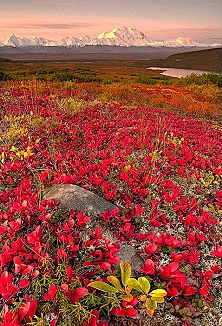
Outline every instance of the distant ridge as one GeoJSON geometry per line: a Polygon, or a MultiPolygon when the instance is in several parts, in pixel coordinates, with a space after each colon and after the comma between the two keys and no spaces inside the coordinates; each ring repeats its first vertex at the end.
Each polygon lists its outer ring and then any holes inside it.
{"type": "Polygon", "coordinates": [[[7,46],[19,48],[32,47],[56,47],[60,46],[65,47],[83,47],[87,45],[94,46],[102,45],[103,46],[122,46],[126,47],[137,46],[147,46],[156,48],[163,47],[181,48],[186,47],[218,47],[222,46],[222,42],[213,40],[211,43],[209,40],[206,42],[199,42],[195,41],[188,37],[179,37],[173,40],[159,41],[152,40],[152,39],[142,32],[132,27],[119,26],[108,32],[103,32],[96,37],[92,37],[88,35],[85,35],[78,38],[73,36],[69,36],[62,39],[58,41],[47,39],[42,37],[34,36],[29,38],[23,37],[19,37],[14,34],[10,35],[0,46],[7,46]]]}
{"type": "Polygon", "coordinates": [[[168,58],[164,59],[151,60],[148,62],[148,67],[156,66],[159,67],[174,68],[189,69],[196,70],[200,70],[218,73],[222,73],[222,48],[214,48],[216,49],[211,49],[181,53],[170,55],[168,58]]]}

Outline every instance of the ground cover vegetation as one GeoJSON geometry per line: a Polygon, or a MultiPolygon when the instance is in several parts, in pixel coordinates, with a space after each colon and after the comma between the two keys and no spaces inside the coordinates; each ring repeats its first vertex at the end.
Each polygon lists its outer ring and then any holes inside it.
{"type": "Polygon", "coordinates": [[[128,83],[113,82],[109,85],[101,82],[58,82],[38,81],[35,77],[33,81],[9,81],[1,83],[0,112],[0,278],[0,326],[33,325],[83,325],[152,325],[201,325],[208,326],[221,324],[221,264],[222,254],[221,231],[222,200],[221,179],[222,174],[221,89],[213,83],[202,85],[195,83],[176,82],[172,85],[148,85],[134,82],[128,83]],[[59,202],[43,200],[44,194],[54,185],[60,183],[72,183],[90,190],[116,205],[119,209],[96,216],[59,209],[59,202]],[[144,263],[139,272],[132,271],[129,264],[119,261],[118,253],[121,243],[128,243],[135,247],[144,263]],[[113,239],[102,232],[101,225],[112,231],[113,239]]]}
{"type": "MultiPolygon", "coordinates": [[[[62,82],[60,81],[83,82],[98,82],[102,84],[122,83],[127,84],[136,83],[140,83],[152,85],[188,85],[193,84],[222,86],[222,75],[220,74],[211,73],[200,76],[193,75],[188,78],[184,78],[180,80],[176,78],[171,78],[160,74],[160,71],[155,71],[147,70],[147,67],[155,66],[155,61],[151,66],[150,60],[124,61],[103,61],[79,62],[70,62],[32,61],[28,62],[24,61],[19,62],[7,60],[0,60],[0,80],[5,81],[15,80],[22,81],[35,79],[39,81],[62,82]]],[[[164,65],[168,67],[172,65],[164,65]]]]}

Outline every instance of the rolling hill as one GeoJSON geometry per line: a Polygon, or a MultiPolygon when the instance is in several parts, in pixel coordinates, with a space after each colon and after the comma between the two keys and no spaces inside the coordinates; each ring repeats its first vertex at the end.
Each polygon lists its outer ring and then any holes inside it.
{"type": "Polygon", "coordinates": [[[216,49],[211,49],[181,53],[171,55],[165,59],[161,59],[153,60],[148,61],[148,67],[157,66],[155,67],[178,68],[184,69],[205,70],[211,72],[222,73],[222,48],[214,48],[216,49]]]}

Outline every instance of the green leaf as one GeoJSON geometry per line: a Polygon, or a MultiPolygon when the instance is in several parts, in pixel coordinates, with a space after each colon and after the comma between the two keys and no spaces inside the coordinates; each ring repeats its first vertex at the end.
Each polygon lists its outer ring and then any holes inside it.
{"type": "Polygon", "coordinates": [[[146,308],[149,310],[155,310],[157,306],[157,303],[151,298],[147,298],[146,303],[146,308]]]}
{"type": "Polygon", "coordinates": [[[136,290],[139,292],[143,292],[140,284],[135,278],[130,278],[128,281],[127,285],[136,290]]]}
{"type": "Polygon", "coordinates": [[[127,285],[131,275],[131,265],[129,263],[125,262],[121,262],[120,264],[121,274],[121,280],[123,285],[125,286],[127,285]]]}
{"type": "Polygon", "coordinates": [[[117,290],[122,291],[122,289],[119,279],[114,276],[108,276],[107,279],[109,282],[110,283],[114,286],[117,290]]]}
{"type": "Polygon", "coordinates": [[[111,286],[108,284],[104,282],[99,281],[95,281],[88,284],[88,286],[89,286],[99,290],[110,293],[115,293],[119,292],[115,287],[111,286]]]}
{"type": "Polygon", "coordinates": [[[163,297],[167,295],[167,292],[165,290],[161,289],[158,289],[154,290],[148,295],[158,297],[163,297]]]}
{"type": "Polygon", "coordinates": [[[150,282],[144,277],[140,277],[139,276],[138,281],[141,287],[143,292],[146,294],[148,294],[150,290],[150,282]]]}

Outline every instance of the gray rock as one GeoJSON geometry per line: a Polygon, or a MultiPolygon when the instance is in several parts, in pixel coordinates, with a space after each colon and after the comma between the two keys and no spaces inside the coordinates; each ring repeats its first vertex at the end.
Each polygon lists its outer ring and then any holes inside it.
{"type": "MultiPolygon", "coordinates": [[[[58,184],[54,186],[49,192],[44,195],[43,199],[49,200],[52,199],[61,201],[59,207],[62,209],[72,209],[78,212],[83,212],[94,215],[98,215],[106,210],[111,211],[117,207],[111,203],[96,195],[90,191],[75,185],[71,184],[58,184]]],[[[131,264],[132,268],[132,274],[134,277],[134,272],[138,272],[143,265],[143,261],[138,252],[132,245],[128,244],[122,244],[121,242],[119,251],[117,254],[121,261],[127,262],[131,264]]],[[[108,238],[112,242],[118,241],[113,231],[106,226],[102,221],[97,221],[98,225],[102,230],[104,236],[108,238]]]]}
{"type": "Polygon", "coordinates": [[[132,268],[132,275],[135,276],[134,274],[135,270],[137,272],[139,272],[144,263],[138,252],[132,245],[126,244],[122,244],[120,245],[120,249],[117,254],[117,255],[120,259],[120,261],[130,263],[132,268]]]}
{"type": "Polygon", "coordinates": [[[52,199],[60,201],[60,208],[68,209],[72,209],[78,212],[82,212],[90,214],[94,214],[99,215],[101,212],[105,212],[106,210],[111,211],[117,207],[111,203],[105,200],[101,197],[81,187],[71,184],[57,184],[47,193],[45,195],[43,199],[49,200],[52,199]]]}

